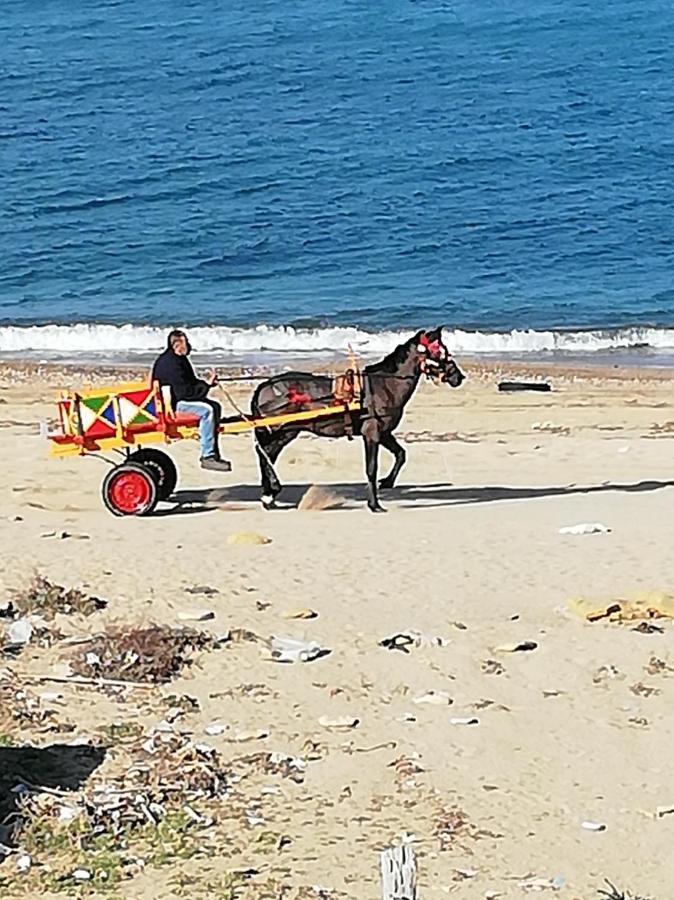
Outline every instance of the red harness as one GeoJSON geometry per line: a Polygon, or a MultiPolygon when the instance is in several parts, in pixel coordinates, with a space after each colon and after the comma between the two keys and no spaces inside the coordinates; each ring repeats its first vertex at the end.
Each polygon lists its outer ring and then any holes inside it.
{"type": "Polygon", "coordinates": [[[420,367],[423,374],[428,378],[432,379],[437,382],[440,374],[440,361],[445,358],[447,352],[443,345],[438,341],[429,341],[427,334],[422,334],[419,340],[418,349],[422,356],[420,363],[420,367]]]}
{"type": "Polygon", "coordinates": [[[308,394],[301,391],[295,386],[289,386],[287,393],[287,400],[290,405],[301,406],[312,403],[313,398],[308,394]]]}

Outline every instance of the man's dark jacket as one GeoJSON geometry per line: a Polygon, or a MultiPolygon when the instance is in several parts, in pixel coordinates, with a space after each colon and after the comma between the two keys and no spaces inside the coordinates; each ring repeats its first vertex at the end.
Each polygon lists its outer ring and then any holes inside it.
{"type": "Polygon", "coordinates": [[[175,354],[172,349],[168,347],[155,361],[152,372],[152,381],[158,381],[160,386],[170,386],[172,404],[174,409],[179,401],[193,402],[206,400],[210,386],[204,381],[197,377],[187,356],[175,354]]]}

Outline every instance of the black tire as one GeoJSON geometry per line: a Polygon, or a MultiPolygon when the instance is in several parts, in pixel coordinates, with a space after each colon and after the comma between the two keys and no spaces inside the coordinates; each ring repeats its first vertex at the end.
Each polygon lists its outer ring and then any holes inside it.
{"type": "Polygon", "coordinates": [[[158,501],[158,488],[156,479],[149,467],[131,463],[125,463],[111,469],[107,474],[102,485],[102,496],[106,508],[116,516],[146,516],[151,514],[155,508],[158,501]]]}
{"type": "Polygon", "coordinates": [[[151,472],[157,483],[157,496],[160,501],[167,500],[173,493],[177,485],[178,477],[177,469],[171,457],[163,451],[153,448],[142,448],[132,453],[129,458],[130,463],[146,466],[151,472]]]}

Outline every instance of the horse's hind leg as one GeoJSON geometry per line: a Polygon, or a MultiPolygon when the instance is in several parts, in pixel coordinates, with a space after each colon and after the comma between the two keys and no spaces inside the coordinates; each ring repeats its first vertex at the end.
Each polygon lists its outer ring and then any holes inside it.
{"type": "Polygon", "coordinates": [[[260,466],[262,495],[261,499],[265,508],[272,508],[278,495],[282,489],[282,485],[274,469],[274,465],[282,449],[297,436],[297,431],[284,430],[270,431],[266,429],[257,429],[255,433],[256,437],[256,450],[260,466]]]}
{"type": "Polygon", "coordinates": [[[393,467],[387,476],[381,480],[379,485],[381,489],[389,489],[394,487],[397,478],[406,460],[406,453],[404,449],[390,432],[389,433],[381,436],[380,441],[383,447],[385,447],[395,458],[393,467]]]}
{"type": "Polygon", "coordinates": [[[368,482],[368,507],[373,512],[385,512],[384,508],[379,505],[377,476],[379,441],[375,440],[370,437],[364,437],[366,461],[366,470],[368,482]]]}

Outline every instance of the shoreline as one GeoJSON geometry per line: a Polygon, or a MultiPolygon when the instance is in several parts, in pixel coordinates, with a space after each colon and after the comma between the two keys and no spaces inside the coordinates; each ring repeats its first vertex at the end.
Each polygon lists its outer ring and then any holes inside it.
{"type": "MultiPolygon", "coordinates": [[[[461,356],[457,361],[466,374],[484,380],[503,379],[554,379],[560,382],[577,381],[660,382],[674,380],[674,366],[624,366],[576,361],[552,361],[500,359],[484,359],[479,357],[461,356]]],[[[33,380],[67,389],[77,383],[100,384],[110,381],[128,381],[143,380],[148,376],[149,366],[132,362],[112,363],[37,361],[25,359],[0,360],[0,390],[18,381],[22,383],[33,380]]],[[[226,365],[216,366],[223,379],[243,383],[257,381],[283,370],[290,371],[297,369],[322,373],[342,372],[347,366],[346,360],[304,359],[294,361],[295,365],[286,367],[226,365]]],[[[204,362],[195,355],[194,364],[197,369],[211,365],[208,361],[204,362]]],[[[367,364],[367,360],[359,360],[361,367],[367,364]]]]}
{"type": "MultiPolygon", "coordinates": [[[[457,358],[476,358],[481,360],[594,365],[616,365],[644,367],[674,367],[674,326],[646,324],[594,327],[513,328],[499,331],[443,326],[444,342],[457,358]]],[[[188,332],[197,358],[210,365],[259,366],[281,367],[294,360],[306,361],[317,359],[323,364],[332,359],[345,359],[352,348],[357,355],[368,362],[382,357],[414,331],[412,327],[392,326],[369,330],[363,326],[327,323],[285,325],[260,323],[243,326],[221,324],[183,325],[188,332]]],[[[167,328],[152,324],[76,322],[69,324],[0,324],[0,361],[25,361],[88,364],[132,365],[149,363],[165,347],[167,328]]]]}

